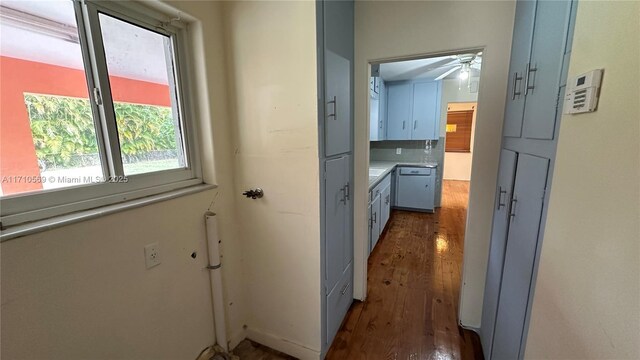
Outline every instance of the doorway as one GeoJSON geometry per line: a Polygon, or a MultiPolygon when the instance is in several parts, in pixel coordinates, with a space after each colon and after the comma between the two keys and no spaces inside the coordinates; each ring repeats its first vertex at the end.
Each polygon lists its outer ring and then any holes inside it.
{"type": "Polygon", "coordinates": [[[355,351],[394,353],[403,356],[445,354],[468,358],[480,357],[481,349],[477,336],[471,332],[458,327],[458,308],[462,270],[463,248],[470,176],[464,180],[445,180],[447,129],[449,111],[470,111],[470,121],[456,123],[456,131],[448,131],[460,136],[468,132],[466,148],[460,148],[472,157],[472,138],[482,58],[481,48],[452,54],[370,63],[371,76],[368,80],[369,157],[366,261],[367,265],[367,289],[365,302],[354,302],[326,358],[348,358],[355,351]]]}

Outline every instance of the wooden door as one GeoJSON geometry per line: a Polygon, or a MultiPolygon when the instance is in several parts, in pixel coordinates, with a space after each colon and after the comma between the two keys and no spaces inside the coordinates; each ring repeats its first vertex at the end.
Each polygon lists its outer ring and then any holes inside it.
{"type": "Polygon", "coordinates": [[[509,150],[504,149],[501,151],[500,164],[498,178],[498,186],[494,208],[493,223],[488,265],[486,277],[480,336],[485,358],[490,359],[491,350],[501,282],[509,223],[509,215],[510,201],[512,194],[517,158],[517,153],[509,150]]]}
{"type": "Polygon", "coordinates": [[[539,233],[542,210],[549,164],[548,159],[526,154],[518,154],[516,173],[510,212],[510,222],[507,239],[495,327],[491,359],[520,359],[520,348],[529,297],[534,262],[539,233]]]}

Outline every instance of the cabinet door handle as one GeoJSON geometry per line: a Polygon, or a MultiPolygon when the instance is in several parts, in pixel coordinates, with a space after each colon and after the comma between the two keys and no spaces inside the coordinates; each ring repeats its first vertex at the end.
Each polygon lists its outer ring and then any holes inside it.
{"type": "Polygon", "coordinates": [[[414,124],[413,129],[415,130],[417,127],[417,120],[414,120],[414,124]]]}
{"type": "Polygon", "coordinates": [[[373,222],[376,223],[377,223],[377,213],[373,213],[373,222]]]}
{"type": "Polygon", "coordinates": [[[327,115],[327,117],[333,117],[334,120],[337,120],[337,97],[335,96],[333,96],[332,100],[327,103],[329,104],[333,104],[333,112],[327,115]]]}
{"type": "Polygon", "coordinates": [[[345,203],[346,201],[346,200],[350,200],[350,186],[349,182],[347,182],[344,187],[345,199],[345,203]]]}
{"type": "Polygon", "coordinates": [[[504,191],[500,185],[499,189],[498,198],[498,205],[497,209],[500,210],[500,208],[506,206],[506,204],[502,202],[502,195],[507,193],[505,189],[504,191]]]}
{"type": "Polygon", "coordinates": [[[531,67],[530,63],[529,62],[526,66],[526,70],[525,89],[525,96],[529,94],[529,90],[533,90],[536,86],[530,84],[531,80],[531,73],[534,73],[538,71],[537,67],[531,67]]]}
{"type": "Polygon", "coordinates": [[[340,189],[341,194],[342,192],[342,196],[339,200],[339,204],[341,202],[345,204],[346,206],[346,194],[345,187],[344,187],[340,189]]]}
{"type": "Polygon", "coordinates": [[[511,203],[509,215],[510,218],[514,218],[516,216],[515,211],[515,206],[517,202],[517,200],[514,196],[514,198],[512,198],[511,203]]]}
{"type": "Polygon", "coordinates": [[[517,95],[519,99],[520,98],[521,92],[519,85],[519,81],[523,80],[522,76],[518,76],[518,72],[514,72],[513,90],[512,95],[512,100],[516,100],[515,99],[517,95]]]}
{"type": "Polygon", "coordinates": [[[402,129],[405,130],[405,121],[403,121],[402,124],[402,129]]]}
{"type": "Polygon", "coordinates": [[[348,289],[349,283],[348,283],[346,284],[345,284],[341,290],[341,295],[344,295],[345,294],[347,289],[348,289]]]}

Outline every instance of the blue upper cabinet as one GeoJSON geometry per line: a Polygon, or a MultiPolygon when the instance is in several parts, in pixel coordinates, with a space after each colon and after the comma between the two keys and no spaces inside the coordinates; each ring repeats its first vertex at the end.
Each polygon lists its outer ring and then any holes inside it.
{"type": "Polygon", "coordinates": [[[375,91],[371,87],[370,98],[370,110],[369,114],[370,124],[370,141],[376,141],[385,140],[386,132],[386,102],[387,104],[385,82],[380,78],[376,78],[375,82],[377,85],[378,93],[373,92],[375,91]]]}
{"type": "Polygon", "coordinates": [[[525,89],[526,96],[523,123],[523,137],[531,139],[553,139],[555,127],[556,112],[559,104],[559,95],[558,90],[560,86],[565,44],[567,36],[567,25],[569,21],[571,6],[571,1],[538,1],[536,10],[535,31],[533,38],[530,62],[529,66],[528,89],[525,89]]]}
{"type": "Polygon", "coordinates": [[[439,136],[439,116],[441,97],[441,82],[415,82],[403,81],[401,82],[390,82],[386,83],[386,136],[386,140],[437,140],[439,136]]]}
{"type": "Polygon", "coordinates": [[[413,121],[411,131],[411,140],[437,140],[439,136],[439,132],[440,86],[441,82],[421,82],[413,84],[413,121]]]}
{"type": "Polygon", "coordinates": [[[322,3],[323,9],[324,57],[324,99],[325,103],[324,136],[324,148],[325,156],[329,157],[352,152],[351,138],[353,121],[353,111],[352,107],[353,95],[352,89],[353,79],[353,26],[354,6],[352,1],[326,1],[322,3]]]}
{"type": "Polygon", "coordinates": [[[508,88],[508,94],[503,129],[503,136],[521,138],[522,130],[523,117],[525,98],[525,73],[529,59],[533,30],[536,5],[536,1],[518,1],[516,7],[515,21],[512,42],[512,47],[508,88]]]}
{"type": "Polygon", "coordinates": [[[398,82],[400,83],[389,82],[387,85],[387,123],[386,140],[406,140],[411,139],[411,131],[410,125],[412,121],[412,111],[411,107],[412,103],[413,89],[412,84],[408,82],[398,82]]]}
{"type": "Polygon", "coordinates": [[[539,1],[517,0],[516,14],[513,37],[508,88],[508,93],[503,132],[504,137],[552,140],[554,135],[556,114],[559,100],[559,88],[561,84],[563,59],[568,35],[572,1],[539,1]]]}

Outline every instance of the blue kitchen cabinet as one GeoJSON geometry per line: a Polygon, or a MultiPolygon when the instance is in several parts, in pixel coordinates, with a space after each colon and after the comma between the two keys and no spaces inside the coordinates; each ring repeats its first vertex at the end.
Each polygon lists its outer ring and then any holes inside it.
{"type": "Polygon", "coordinates": [[[522,133],[522,129],[525,98],[524,81],[525,83],[525,73],[530,56],[531,41],[533,34],[534,18],[536,6],[536,1],[529,1],[521,0],[516,3],[516,8],[514,28],[512,40],[512,46],[508,87],[508,96],[505,111],[503,130],[503,136],[520,138],[522,133]]]}
{"type": "Polygon", "coordinates": [[[414,82],[403,81],[399,82],[386,82],[386,140],[437,140],[439,136],[439,116],[441,96],[441,82],[428,82],[420,81],[414,82]]]}
{"type": "Polygon", "coordinates": [[[435,206],[435,180],[436,174],[434,169],[428,168],[400,167],[397,172],[396,197],[395,205],[399,208],[418,210],[433,211],[435,206]]]}
{"type": "Polygon", "coordinates": [[[326,104],[325,115],[325,154],[327,157],[344,153],[350,152],[351,148],[352,109],[351,108],[351,82],[350,78],[351,68],[351,64],[350,60],[326,48],[325,53],[325,100],[326,104]]]}
{"type": "Polygon", "coordinates": [[[383,232],[390,217],[391,205],[391,184],[387,184],[381,192],[380,197],[380,234],[383,232]]]}
{"type": "Polygon", "coordinates": [[[378,241],[381,229],[380,215],[381,195],[379,194],[373,198],[371,204],[371,208],[370,229],[371,229],[369,242],[370,244],[370,252],[372,252],[376,245],[378,241]]]}
{"type": "Polygon", "coordinates": [[[386,140],[387,108],[386,85],[385,81],[381,78],[379,78],[379,107],[378,118],[379,124],[378,135],[377,140],[386,140]]]}
{"type": "Polygon", "coordinates": [[[325,223],[325,230],[326,244],[325,249],[326,255],[325,278],[327,291],[331,291],[340,280],[352,258],[352,242],[348,241],[350,238],[349,215],[350,206],[349,191],[349,156],[343,156],[338,158],[327,160],[325,164],[325,217],[327,221],[325,223]]]}
{"type": "Polygon", "coordinates": [[[507,238],[508,227],[510,219],[509,212],[511,205],[512,194],[516,165],[518,157],[517,152],[504,149],[501,152],[498,179],[498,187],[494,206],[493,229],[491,239],[482,313],[482,326],[480,330],[481,340],[485,358],[490,359],[491,350],[493,343],[493,333],[498,304],[498,300],[500,289],[507,238]]]}
{"type": "Polygon", "coordinates": [[[508,95],[503,128],[503,138],[491,240],[485,286],[481,326],[479,333],[486,359],[523,359],[526,343],[539,256],[546,222],[551,173],[554,167],[558,129],[563,105],[557,101],[563,98],[577,5],[577,1],[517,0],[508,88],[508,95]]]}
{"type": "Polygon", "coordinates": [[[390,172],[374,187],[369,191],[369,253],[371,253],[376,245],[390,217],[391,205],[391,182],[392,176],[390,172]]]}
{"type": "Polygon", "coordinates": [[[441,82],[418,82],[413,84],[413,92],[412,109],[413,121],[411,131],[411,140],[437,140],[439,137],[439,119],[440,99],[439,95],[441,82]]]}
{"type": "Polygon", "coordinates": [[[387,93],[387,113],[386,140],[407,140],[411,139],[411,132],[409,124],[411,123],[412,111],[411,107],[412,103],[413,89],[412,84],[408,82],[388,82],[386,87],[387,93]]]}
{"type": "Polygon", "coordinates": [[[536,9],[535,30],[533,37],[528,80],[528,89],[525,89],[525,103],[523,121],[523,137],[530,139],[541,139],[546,140],[553,139],[555,127],[556,114],[560,99],[557,91],[546,91],[545,89],[556,89],[560,87],[565,46],[566,36],[558,36],[558,34],[565,34],[570,15],[571,1],[538,1],[536,9]]]}
{"type": "Polygon", "coordinates": [[[552,89],[557,90],[562,81],[563,60],[567,43],[571,41],[567,35],[572,6],[572,1],[540,1],[518,0],[516,7],[516,15],[513,34],[508,91],[503,130],[503,137],[549,140],[553,139],[556,122],[555,114],[559,105],[559,91],[548,91],[552,89]]]}
{"type": "Polygon", "coordinates": [[[370,96],[369,101],[369,109],[370,131],[370,141],[376,141],[380,139],[381,122],[380,119],[380,100],[378,97],[370,96]]]}
{"type": "Polygon", "coordinates": [[[321,146],[320,150],[321,188],[321,261],[322,267],[321,327],[322,347],[321,352],[325,353],[330,346],[353,299],[353,206],[350,194],[351,190],[349,186],[353,173],[352,146],[353,113],[354,1],[316,1],[316,11],[318,43],[318,72],[322,82],[318,84],[319,93],[319,127],[321,146]]]}
{"type": "Polygon", "coordinates": [[[523,357],[520,353],[522,336],[530,293],[530,284],[533,274],[534,262],[536,251],[549,165],[549,159],[526,154],[518,154],[515,181],[511,198],[509,212],[510,223],[508,228],[505,253],[495,326],[490,358],[495,359],[518,359],[523,357]]]}
{"type": "Polygon", "coordinates": [[[325,273],[324,286],[326,294],[327,339],[333,339],[338,330],[339,326],[353,299],[353,289],[352,285],[353,273],[352,261],[353,257],[353,244],[351,235],[350,216],[352,209],[352,203],[350,199],[349,178],[350,155],[339,157],[325,161],[325,220],[324,224],[325,242],[325,273]]]}

